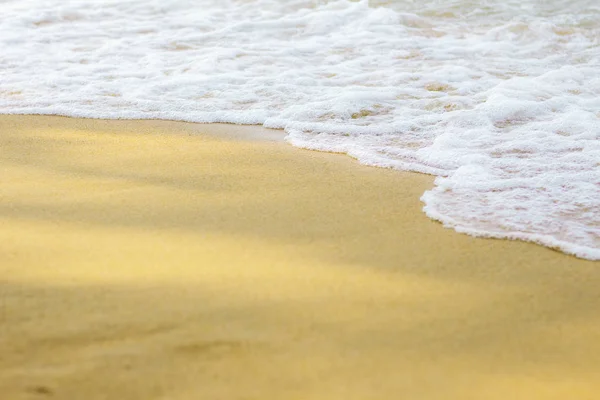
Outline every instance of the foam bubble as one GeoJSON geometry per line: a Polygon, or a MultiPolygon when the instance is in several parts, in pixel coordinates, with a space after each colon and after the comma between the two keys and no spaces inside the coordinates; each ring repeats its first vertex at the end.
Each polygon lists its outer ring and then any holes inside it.
{"type": "Polygon", "coordinates": [[[436,187],[423,195],[426,214],[457,230],[474,235],[529,240],[589,259],[600,260],[600,77],[600,7],[594,0],[571,0],[567,9],[562,0],[414,1],[234,0],[164,0],[158,3],[138,0],[108,0],[100,2],[45,0],[4,0],[0,17],[0,72],[0,113],[51,114],[98,118],[154,118],[201,122],[256,124],[285,129],[292,145],[347,153],[365,164],[437,174],[436,187]]]}

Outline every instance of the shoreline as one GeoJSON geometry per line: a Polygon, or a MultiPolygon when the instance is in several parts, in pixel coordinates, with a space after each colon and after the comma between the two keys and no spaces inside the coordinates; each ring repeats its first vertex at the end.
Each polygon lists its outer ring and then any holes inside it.
{"type": "MultiPolygon", "coordinates": [[[[402,173],[414,173],[432,177],[432,183],[426,190],[433,189],[435,185],[433,181],[440,176],[430,173],[362,163],[355,157],[342,151],[324,150],[308,148],[298,145],[286,140],[287,134],[283,128],[268,128],[261,124],[252,124],[225,122],[210,123],[158,118],[141,119],[133,118],[123,118],[109,119],[90,117],[76,117],[58,114],[0,114],[0,118],[13,116],[17,117],[64,118],[80,121],[90,120],[97,121],[120,121],[139,124],[141,127],[148,126],[152,128],[182,130],[189,134],[201,134],[223,139],[246,140],[262,142],[284,142],[299,149],[346,156],[366,167],[388,169],[402,173]],[[198,127],[203,125],[207,129],[202,129],[198,127]]],[[[593,255],[593,251],[588,247],[554,238],[556,237],[516,231],[501,231],[493,230],[489,231],[462,225],[452,218],[435,211],[428,210],[424,198],[427,194],[425,190],[419,198],[423,205],[421,211],[431,220],[456,233],[470,236],[475,238],[526,242],[544,247],[557,252],[583,260],[594,262],[598,262],[597,256],[593,255]]]]}
{"type": "Polygon", "coordinates": [[[99,120],[64,117],[0,115],[0,167],[3,183],[0,187],[0,322],[6,329],[0,344],[0,392],[14,400],[49,393],[60,399],[219,398],[258,398],[349,399],[382,398],[455,399],[507,399],[593,398],[600,390],[599,298],[600,270],[596,262],[582,260],[528,242],[475,238],[444,228],[421,212],[420,195],[432,185],[434,176],[363,166],[346,155],[300,150],[273,137],[259,142],[261,126],[211,125],[155,120],[99,120]]]}

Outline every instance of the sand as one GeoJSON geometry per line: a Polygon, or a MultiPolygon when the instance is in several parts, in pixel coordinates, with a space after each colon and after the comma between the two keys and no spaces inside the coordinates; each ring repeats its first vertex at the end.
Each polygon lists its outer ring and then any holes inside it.
{"type": "Polygon", "coordinates": [[[228,125],[201,125],[160,121],[106,121],[34,116],[1,116],[0,123],[0,398],[8,400],[44,398],[81,400],[180,399],[461,399],[598,399],[600,391],[600,263],[584,261],[529,243],[473,238],[442,227],[422,214],[419,196],[433,184],[430,176],[366,167],[345,156],[296,149],[281,141],[282,132],[228,125]]]}

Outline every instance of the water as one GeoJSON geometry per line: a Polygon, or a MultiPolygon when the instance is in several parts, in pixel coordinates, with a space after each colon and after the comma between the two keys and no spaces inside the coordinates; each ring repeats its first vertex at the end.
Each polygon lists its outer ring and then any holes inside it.
{"type": "Polygon", "coordinates": [[[201,122],[231,122],[285,129],[293,146],[346,153],[366,164],[438,175],[435,188],[422,196],[426,214],[461,232],[481,236],[529,240],[584,258],[600,261],[600,3],[594,0],[446,0],[351,1],[295,0],[125,0],[113,1],[3,0],[0,15],[0,113],[47,114],[101,118],[157,118],[201,122]]]}

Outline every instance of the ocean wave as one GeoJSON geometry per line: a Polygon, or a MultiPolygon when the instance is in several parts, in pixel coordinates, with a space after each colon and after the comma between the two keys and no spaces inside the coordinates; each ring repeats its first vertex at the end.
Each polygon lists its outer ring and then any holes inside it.
{"type": "Polygon", "coordinates": [[[346,153],[366,164],[438,175],[435,188],[422,196],[426,214],[452,228],[472,235],[533,241],[590,260],[600,260],[600,5],[590,0],[509,1],[411,1],[223,0],[106,1],[4,0],[0,17],[0,114],[51,114],[96,118],[154,118],[201,122],[256,124],[285,129],[293,146],[346,153]]]}

